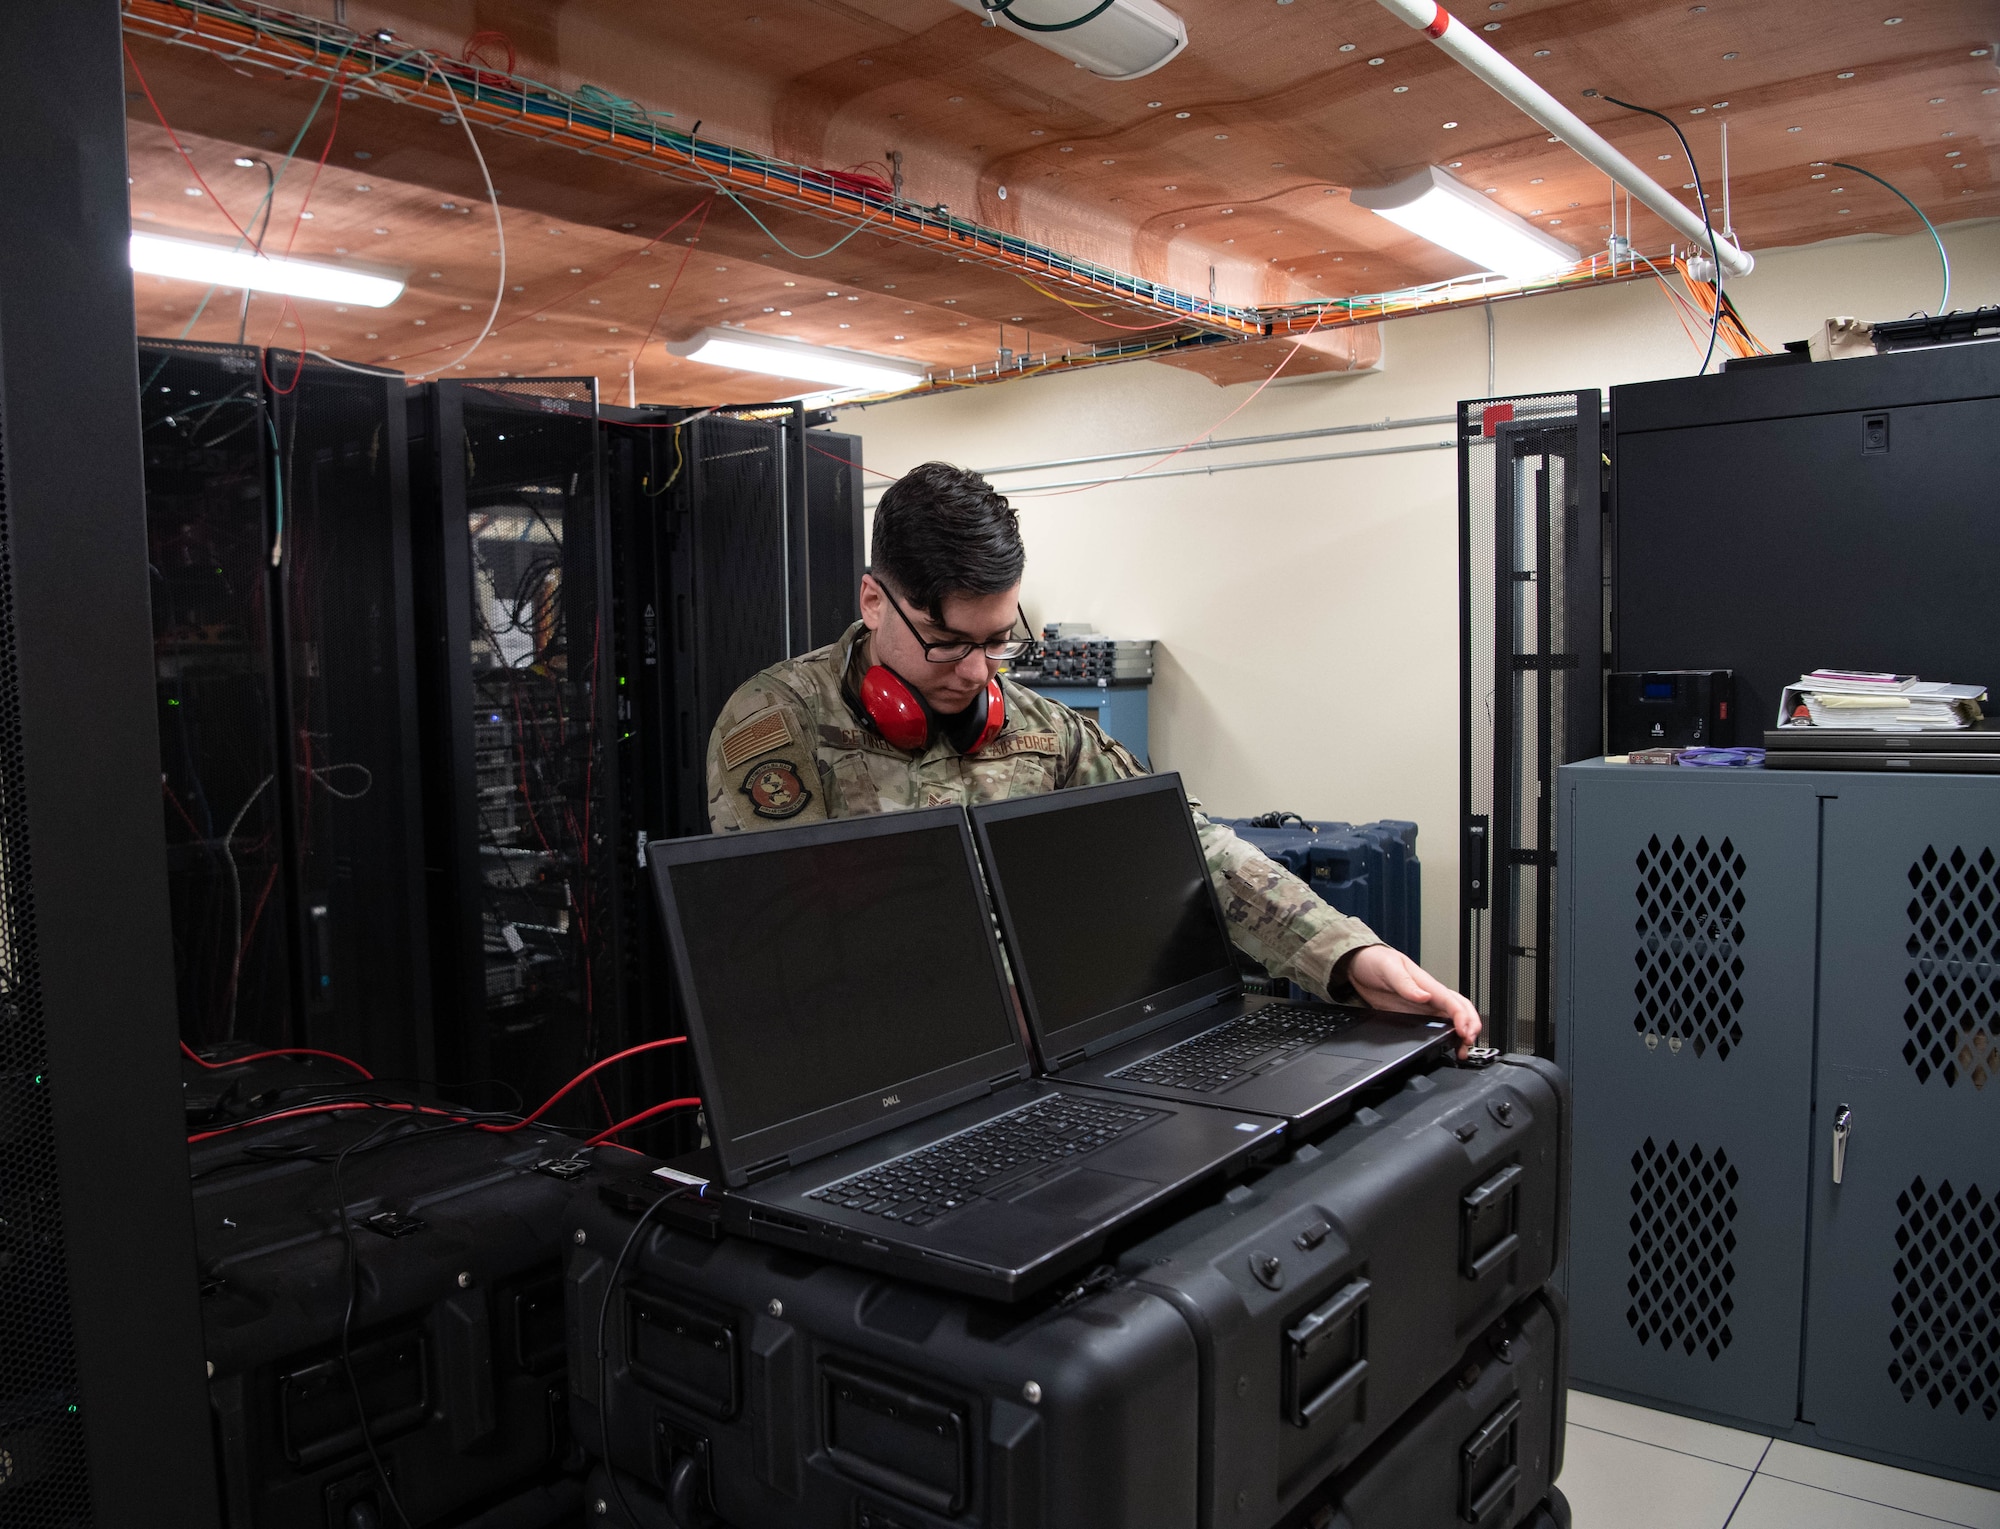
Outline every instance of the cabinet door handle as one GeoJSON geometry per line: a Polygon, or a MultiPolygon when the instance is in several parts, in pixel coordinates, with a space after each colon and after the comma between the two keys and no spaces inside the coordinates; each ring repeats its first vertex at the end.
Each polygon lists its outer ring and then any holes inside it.
{"type": "Polygon", "coordinates": [[[1832,1181],[1839,1186],[1843,1180],[1847,1149],[1852,1127],[1852,1110],[1847,1104],[1841,1104],[1837,1109],[1833,1123],[1832,1181]]]}

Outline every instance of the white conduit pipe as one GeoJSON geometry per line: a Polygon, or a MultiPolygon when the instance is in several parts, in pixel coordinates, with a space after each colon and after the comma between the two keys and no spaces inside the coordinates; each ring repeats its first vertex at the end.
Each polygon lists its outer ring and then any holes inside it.
{"type": "MultiPolygon", "coordinates": [[[[1710,236],[1701,219],[1560,102],[1434,0],[1378,0],[1383,7],[1432,39],[1441,49],[1624,188],[1676,230],[1698,251],[1707,248],[1710,236]]],[[[1753,258],[1717,232],[1714,237],[1717,257],[1725,273],[1745,276],[1755,267],[1753,258]]]]}

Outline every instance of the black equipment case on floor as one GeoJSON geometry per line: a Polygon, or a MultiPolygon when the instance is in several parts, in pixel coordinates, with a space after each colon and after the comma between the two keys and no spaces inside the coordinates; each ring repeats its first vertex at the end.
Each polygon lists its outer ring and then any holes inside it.
{"type": "Polygon", "coordinates": [[[1566,1247],[1568,1128],[1567,1082],[1553,1064],[1521,1054],[1480,1070],[1446,1068],[1419,1075],[1320,1141],[1130,1251],[1118,1271],[1177,1307],[1194,1333],[1202,1358],[1203,1529],[1268,1525],[1395,1423],[1493,1321],[1549,1280],[1566,1247]]]}
{"type": "Polygon", "coordinates": [[[1528,1298],[1491,1325],[1395,1428],[1349,1469],[1309,1494],[1301,1508],[1284,1521],[1285,1529],[1522,1529],[1569,1529],[1569,1509],[1552,1484],[1560,1473],[1566,1416],[1567,1314],[1558,1294],[1548,1289],[1528,1298]]]}
{"type": "MultiPolygon", "coordinates": [[[[572,1191],[587,1191],[603,1172],[575,1158],[571,1141],[531,1128],[507,1136],[452,1129],[351,1152],[339,1172],[357,1264],[347,1372],[340,1349],[351,1275],[333,1184],[333,1157],[397,1118],[372,1110],[302,1116],[215,1137],[190,1149],[209,1385],[225,1519],[231,1529],[400,1529],[357,1423],[354,1394],[362,1396],[372,1440],[411,1529],[456,1524],[531,1529],[576,1517],[577,1486],[567,1425],[560,1250],[572,1191]]],[[[420,1131],[430,1117],[408,1117],[389,1132],[420,1131]]]]}
{"type": "MultiPolygon", "coordinates": [[[[1145,1239],[1066,1295],[1007,1309],[703,1232],[695,1200],[658,1202],[642,1171],[626,1170],[598,1196],[578,1195],[569,1281],[572,1404],[577,1436],[598,1454],[600,1405],[609,1407],[609,1456],[623,1493],[606,1496],[609,1522],[654,1529],[716,1521],[742,1529],[937,1529],[950,1524],[1012,1529],[1266,1529],[1383,1436],[1444,1377],[1460,1373],[1468,1346],[1547,1280],[1564,1251],[1569,1110],[1562,1075],[1549,1063],[1522,1056],[1482,1070],[1442,1069],[1412,1078],[1335,1131],[1145,1239]]],[[[1522,1489],[1519,1518],[1543,1494],[1522,1489]]]]}

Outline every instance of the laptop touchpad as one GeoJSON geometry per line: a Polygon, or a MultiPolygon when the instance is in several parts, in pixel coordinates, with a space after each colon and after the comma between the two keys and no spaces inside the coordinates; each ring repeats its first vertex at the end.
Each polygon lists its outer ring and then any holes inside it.
{"type": "Polygon", "coordinates": [[[1085,1168],[1078,1168],[1016,1197],[1013,1201],[1042,1215],[1080,1219],[1090,1219],[1111,1215],[1137,1202],[1158,1188],[1156,1183],[1085,1168]]]}

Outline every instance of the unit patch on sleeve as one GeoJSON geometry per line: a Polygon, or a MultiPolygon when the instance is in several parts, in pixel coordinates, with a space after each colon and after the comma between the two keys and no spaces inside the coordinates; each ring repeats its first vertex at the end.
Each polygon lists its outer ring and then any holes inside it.
{"type": "Polygon", "coordinates": [[[775,820],[789,819],[804,810],[812,798],[812,793],[805,787],[795,766],[784,759],[770,759],[751,767],[738,789],[749,798],[756,817],[775,820]]]}
{"type": "Polygon", "coordinates": [[[769,753],[796,741],[786,711],[774,705],[744,720],[723,737],[720,748],[722,769],[730,770],[757,756],[769,753]]]}

